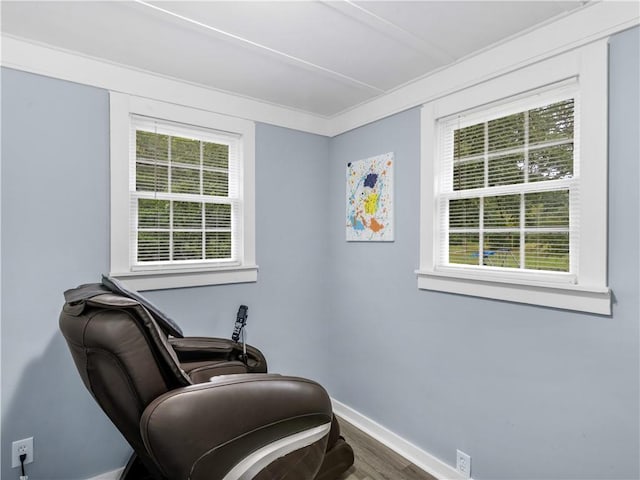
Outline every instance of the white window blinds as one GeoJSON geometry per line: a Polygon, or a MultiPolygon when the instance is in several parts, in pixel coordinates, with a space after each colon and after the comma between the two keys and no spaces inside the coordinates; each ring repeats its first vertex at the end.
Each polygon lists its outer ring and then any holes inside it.
{"type": "Polygon", "coordinates": [[[579,169],[577,111],[580,105],[574,88],[567,86],[503,104],[439,120],[441,166],[439,179],[437,205],[440,219],[437,262],[440,267],[452,267],[507,274],[514,273],[574,281],[577,267],[578,226],[580,197],[578,189],[579,169]]]}
{"type": "Polygon", "coordinates": [[[132,115],[130,136],[130,177],[131,263],[133,269],[165,268],[169,265],[202,264],[238,265],[241,261],[240,256],[242,237],[240,175],[239,161],[240,135],[132,115]]]}

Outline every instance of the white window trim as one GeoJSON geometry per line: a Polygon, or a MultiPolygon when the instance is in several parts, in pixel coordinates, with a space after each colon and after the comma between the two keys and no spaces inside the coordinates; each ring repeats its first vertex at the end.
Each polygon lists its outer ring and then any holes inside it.
{"type": "Polygon", "coordinates": [[[420,267],[417,271],[419,289],[432,290],[609,315],[611,311],[611,297],[607,282],[607,194],[608,160],[607,63],[608,45],[606,40],[601,40],[571,51],[496,77],[480,84],[456,92],[423,105],[421,113],[421,160],[420,267]],[[471,272],[437,268],[436,236],[438,223],[436,197],[439,165],[437,161],[437,120],[464,111],[536,90],[547,85],[561,82],[573,78],[578,78],[581,101],[580,135],[582,211],[577,284],[561,284],[538,282],[512,276],[496,279],[480,272],[471,272]]]}
{"type": "Polygon", "coordinates": [[[110,274],[126,283],[129,287],[138,290],[151,290],[206,285],[253,282],[257,281],[257,267],[255,260],[255,122],[198,109],[143,98],[112,91],[110,95],[111,217],[111,244],[110,274]],[[152,269],[141,271],[130,266],[129,237],[130,233],[129,180],[130,118],[132,114],[146,116],[178,123],[241,134],[242,156],[240,168],[240,187],[243,200],[243,242],[240,266],[214,266],[203,263],[190,266],[169,266],[159,271],[152,269]]]}

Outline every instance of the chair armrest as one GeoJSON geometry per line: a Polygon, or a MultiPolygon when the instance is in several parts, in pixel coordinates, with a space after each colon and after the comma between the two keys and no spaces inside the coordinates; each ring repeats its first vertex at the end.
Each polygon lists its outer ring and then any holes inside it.
{"type": "MultiPolygon", "coordinates": [[[[210,337],[185,337],[183,338],[170,338],[169,342],[176,353],[180,362],[208,361],[236,361],[240,359],[242,354],[242,345],[235,342],[229,339],[210,337]]],[[[248,367],[249,372],[254,373],[267,373],[267,363],[265,358],[261,351],[251,345],[247,345],[248,367]]]]}
{"type": "Polygon", "coordinates": [[[222,355],[230,353],[234,348],[234,342],[228,339],[211,337],[185,337],[181,338],[170,338],[169,342],[178,354],[183,356],[196,355],[202,358],[202,355],[210,354],[211,355],[222,355]]]}
{"type": "Polygon", "coordinates": [[[216,377],[210,382],[173,390],[157,398],[145,409],[140,422],[141,433],[146,449],[167,478],[175,480],[207,480],[222,479],[249,455],[284,439],[314,431],[321,436],[313,440],[326,443],[332,416],[331,404],[327,393],[319,384],[302,378],[262,374],[240,374],[216,377]]]}

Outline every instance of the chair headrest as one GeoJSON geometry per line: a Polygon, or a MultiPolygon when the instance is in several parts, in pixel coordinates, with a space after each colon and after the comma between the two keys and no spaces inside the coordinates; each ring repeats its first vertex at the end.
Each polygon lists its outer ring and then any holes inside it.
{"type": "Polygon", "coordinates": [[[126,287],[117,279],[103,275],[102,278],[102,283],[86,284],[64,292],[65,300],[69,304],[84,300],[107,293],[114,293],[134,300],[144,307],[154,319],[162,330],[168,335],[178,338],[184,338],[182,330],[175,322],[150,301],[135,291],[131,290],[126,287]]]}

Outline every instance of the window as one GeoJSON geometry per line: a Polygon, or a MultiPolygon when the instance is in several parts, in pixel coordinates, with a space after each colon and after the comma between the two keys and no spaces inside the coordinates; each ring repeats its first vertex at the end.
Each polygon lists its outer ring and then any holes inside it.
{"type": "Polygon", "coordinates": [[[438,264],[442,266],[471,268],[489,271],[510,272],[521,271],[530,277],[541,278],[544,272],[550,281],[563,279],[573,283],[575,276],[577,242],[573,241],[578,233],[579,171],[578,156],[574,154],[574,135],[579,131],[574,122],[574,110],[577,105],[577,97],[571,89],[562,89],[555,92],[528,97],[522,101],[485,110],[475,115],[457,115],[439,121],[442,171],[437,197],[440,238],[438,264]]]}
{"type": "Polygon", "coordinates": [[[239,218],[241,203],[238,194],[238,136],[214,131],[199,131],[187,126],[134,116],[131,122],[131,168],[135,170],[135,183],[130,190],[132,227],[134,233],[130,236],[133,267],[184,265],[199,262],[215,265],[238,264],[238,246],[242,235],[239,218]]]}
{"type": "Polygon", "coordinates": [[[565,56],[561,73],[552,70],[555,59],[516,72],[468,89],[423,106],[421,267],[417,274],[420,288],[610,314],[610,301],[606,278],[606,51],[596,54],[593,45],[565,56]],[[505,90],[497,84],[506,85],[510,78],[512,82],[505,90]],[[592,57],[586,61],[589,49],[592,57]]]}
{"type": "Polygon", "coordinates": [[[112,262],[111,273],[139,290],[198,285],[255,281],[253,215],[253,123],[203,111],[111,93],[112,122],[112,262]]]}

